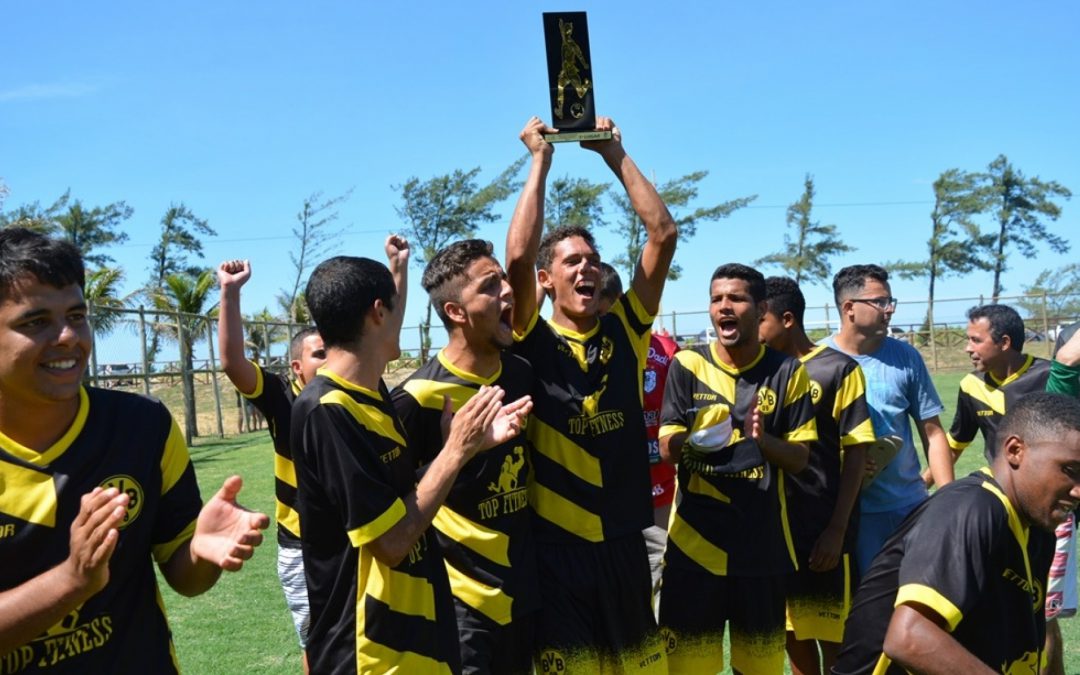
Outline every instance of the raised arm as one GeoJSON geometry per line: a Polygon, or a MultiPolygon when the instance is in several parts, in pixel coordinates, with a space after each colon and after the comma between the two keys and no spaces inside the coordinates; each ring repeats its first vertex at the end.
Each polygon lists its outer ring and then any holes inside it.
{"type": "Polygon", "coordinates": [[[243,327],[240,306],[240,296],[241,288],[251,276],[251,266],[248,260],[229,260],[220,264],[217,270],[220,292],[218,332],[219,350],[222,366],[227,376],[233,384],[242,394],[249,395],[255,391],[258,381],[257,368],[245,357],[243,327]]]}
{"type": "Polygon", "coordinates": [[[531,156],[529,172],[513,214],[507,236],[505,261],[508,278],[514,293],[513,328],[519,332],[523,332],[537,307],[536,261],[543,230],[546,179],[551,165],[553,147],[543,139],[543,134],[556,132],[537,117],[532,117],[521,132],[520,139],[528,149],[531,156]]]}
{"type": "Polygon", "coordinates": [[[611,130],[612,140],[583,142],[581,146],[599,153],[624,187],[635,211],[644,224],[647,238],[636,266],[631,285],[643,306],[651,315],[657,312],[669,269],[675,252],[678,235],[677,225],[653,185],[642,173],[623,148],[620,130],[609,117],[597,117],[597,130],[611,130]]]}

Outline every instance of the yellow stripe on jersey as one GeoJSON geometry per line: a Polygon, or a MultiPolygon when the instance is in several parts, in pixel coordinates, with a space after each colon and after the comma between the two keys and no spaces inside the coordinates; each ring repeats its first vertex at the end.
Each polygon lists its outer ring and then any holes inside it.
{"type": "MultiPolygon", "coordinates": [[[[160,585],[155,583],[154,587],[155,593],[155,601],[161,613],[161,616],[165,618],[166,624],[168,621],[168,616],[160,590],[160,585]]],[[[170,658],[176,672],[182,672],[178,660],[175,649],[175,644],[170,635],[168,642],[170,658]]]]}
{"type": "Polygon", "coordinates": [[[861,368],[854,368],[842,380],[835,396],[832,416],[833,420],[839,420],[843,411],[845,410],[859,399],[864,397],[866,392],[865,376],[861,368]]]}
{"type": "Polygon", "coordinates": [[[687,491],[709,497],[725,503],[731,503],[731,499],[706,480],[696,473],[692,473],[689,481],[687,485],[687,491]]]}
{"type": "Polygon", "coordinates": [[[197,519],[193,519],[177,536],[170,541],[155,545],[152,548],[153,559],[159,564],[163,564],[169,560],[180,546],[192,538],[194,535],[197,519]]]}
{"type": "Polygon", "coordinates": [[[386,646],[367,639],[360,628],[361,624],[358,622],[356,638],[356,672],[361,673],[387,672],[423,675],[437,675],[448,674],[452,672],[447,664],[413,652],[399,652],[386,646]]]}
{"type": "Polygon", "coordinates": [[[447,562],[446,567],[451,589],[452,595],[462,602],[483,614],[500,625],[508,625],[512,619],[512,609],[513,599],[499,588],[489,586],[466,575],[447,562]]]}
{"type": "Polygon", "coordinates": [[[804,396],[810,396],[810,382],[808,374],[804,366],[801,365],[795,370],[790,378],[788,378],[783,403],[785,407],[790,406],[804,396]]]}
{"type": "Polygon", "coordinates": [[[499,380],[502,374],[502,365],[501,360],[497,371],[489,377],[482,377],[464,370],[455,366],[445,354],[445,349],[438,351],[436,357],[441,365],[452,374],[466,381],[480,385],[491,385],[499,380]]]}
{"type": "Polygon", "coordinates": [[[410,379],[404,383],[403,387],[422,407],[442,411],[444,404],[444,396],[450,396],[453,413],[457,411],[477,393],[477,389],[460,384],[420,379],[410,379]]]}
{"type": "Polygon", "coordinates": [[[456,512],[444,504],[437,512],[433,520],[433,525],[445,535],[494,562],[505,567],[510,567],[508,550],[510,541],[506,534],[484,526],[469,519],[456,512]]]}
{"type": "Polygon", "coordinates": [[[1021,520],[1011,502],[999,488],[990,482],[982,482],[982,487],[995,495],[1002,504],[1008,515],[1008,525],[1022,553],[1025,569],[1028,588],[1035,588],[1033,581],[1032,571],[1028,553],[1028,545],[1030,530],[1021,520]]]}
{"type": "Polygon", "coordinates": [[[998,388],[990,388],[985,381],[973,374],[968,374],[962,379],[960,387],[963,392],[969,395],[974,399],[982,403],[999,415],[1005,415],[1005,392],[998,388]]]}
{"type": "Polygon", "coordinates": [[[0,462],[0,512],[34,524],[49,527],[55,527],[57,503],[56,487],[52,476],[29,468],[5,462],[0,462]]]}
{"type": "Polygon", "coordinates": [[[892,664],[891,658],[889,658],[886,654],[882,653],[879,658],[871,675],[886,675],[892,664]]]}
{"type": "Polygon", "coordinates": [[[869,417],[849,432],[841,437],[841,447],[845,448],[859,444],[870,443],[876,440],[876,438],[871,419],[869,417]]]}
{"type": "Polygon", "coordinates": [[[75,418],[71,425],[61,438],[44,451],[40,453],[19,443],[0,432],[0,447],[15,457],[32,464],[39,466],[47,466],[60,457],[70,446],[82,432],[89,413],[89,397],[85,387],[80,387],[79,392],[79,407],[75,418]]]}
{"type": "MultiPolygon", "coordinates": [[[[651,329],[639,334],[633,329],[630,318],[625,313],[622,303],[618,301],[612,305],[610,312],[619,318],[629,340],[639,361],[639,370],[643,370],[648,354],[648,349],[651,339],[651,329]]],[[[646,310],[635,292],[631,289],[625,296],[636,321],[650,328],[655,318],[646,310]]]]}
{"type": "Polygon", "coordinates": [[[395,428],[392,418],[383,411],[372,405],[358,402],[344,391],[332,390],[323,395],[320,399],[320,403],[326,405],[341,405],[362,426],[376,434],[405,446],[406,442],[395,428]]]}
{"type": "Polygon", "coordinates": [[[815,417],[811,417],[800,426],[792,431],[784,435],[784,439],[790,442],[806,442],[818,440],[818,436],[815,417]]]}
{"type": "Polygon", "coordinates": [[[401,614],[418,617],[435,622],[435,606],[434,589],[430,581],[424,577],[417,577],[391,568],[378,561],[373,555],[363,555],[360,562],[361,568],[360,591],[388,605],[391,611],[401,614]],[[363,569],[367,562],[367,570],[363,569]]]}
{"type": "Polygon", "coordinates": [[[275,453],[274,468],[274,473],[275,477],[290,486],[296,488],[298,484],[296,475],[295,466],[292,460],[275,453]]]}
{"type": "Polygon", "coordinates": [[[954,604],[935,589],[922,584],[906,584],[898,589],[894,607],[909,603],[919,603],[932,609],[947,622],[949,632],[952,632],[963,618],[961,611],[954,604]]]}
{"type": "Polygon", "coordinates": [[[250,394],[246,394],[243,392],[239,392],[244,398],[251,399],[258,398],[263,393],[264,381],[262,369],[256,362],[248,360],[256,368],[254,368],[256,375],[256,385],[254,390],[250,394]]]}
{"type": "Polygon", "coordinates": [[[785,474],[783,470],[777,469],[777,478],[778,484],[777,488],[780,502],[780,516],[785,540],[789,554],[791,560],[795,570],[798,571],[799,567],[794,545],[788,514],[786,499],[785,474]]]}
{"type": "Polygon", "coordinates": [[[276,505],[275,516],[277,523],[291,534],[298,538],[301,536],[301,533],[298,513],[292,508],[277,500],[276,505]]]}
{"type": "MultiPolygon", "coordinates": [[[[691,350],[683,350],[676,353],[675,357],[683,367],[690,371],[695,378],[718,394],[729,404],[733,404],[736,399],[736,381],[732,374],[721,368],[724,364],[718,361],[710,362],[698,352],[691,350]]],[[[714,346],[709,348],[713,351],[714,360],[717,359],[714,346]]],[[[765,352],[761,351],[754,363],[756,363],[765,352]]]]}
{"type": "Polygon", "coordinates": [[[950,432],[946,432],[946,437],[949,447],[953,450],[960,452],[966,449],[972,442],[964,442],[956,440],[950,432]]]}
{"type": "Polygon", "coordinates": [[[527,427],[528,436],[538,452],[566,469],[579,478],[597,487],[603,488],[603,478],[599,459],[568,439],[556,430],[533,415],[527,427]]]}
{"type": "Polygon", "coordinates": [[[580,537],[593,542],[600,542],[604,540],[602,523],[599,516],[581,507],[553,491],[530,479],[529,490],[530,503],[537,515],[580,537]]]}
{"type": "Polygon", "coordinates": [[[390,529],[406,515],[406,507],[399,497],[390,506],[387,510],[365,525],[348,531],[347,534],[353,546],[358,548],[376,539],[390,529]]]}
{"type": "Polygon", "coordinates": [[[660,427],[658,433],[658,438],[663,438],[679,433],[686,432],[687,428],[683,425],[679,424],[667,424],[660,427]]]}
{"type": "Polygon", "coordinates": [[[189,455],[183,435],[175,419],[170,417],[171,427],[163,452],[160,465],[162,477],[161,495],[166,494],[181,478],[190,463],[189,455]]]}
{"type": "Polygon", "coordinates": [[[710,542],[684,520],[678,513],[678,506],[671,519],[669,531],[669,539],[677,545],[679,549],[700,566],[715,575],[726,576],[727,570],[728,555],[725,551],[710,542]]]}

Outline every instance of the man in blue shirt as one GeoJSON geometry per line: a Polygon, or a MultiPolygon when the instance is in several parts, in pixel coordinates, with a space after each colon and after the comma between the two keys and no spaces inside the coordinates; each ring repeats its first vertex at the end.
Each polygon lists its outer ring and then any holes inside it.
{"type": "Polygon", "coordinates": [[[896,308],[896,300],[892,297],[886,270],[876,265],[855,265],[840,269],[833,281],[835,299],[841,318],[840,331],[826,339],[826,344],[854,358],[863,369],[867,384],[866,394],[876,437],[897,436],[903,442],[895,457],[885,465],[872,483],[863,489],[860,501],[860,519],[856,542],[856,563],[860,574],[865,572],[885,541],[901,522],[927,495],[926,485],[920,475],[920,466],[908,418],[919,424],[928,440],[927,455],[934,483],[940,487],[953,480],[952,456],[939,417],[944,408],[934,387],[922,357],[912,346],[888,335],[889,322],[896,308]]]}

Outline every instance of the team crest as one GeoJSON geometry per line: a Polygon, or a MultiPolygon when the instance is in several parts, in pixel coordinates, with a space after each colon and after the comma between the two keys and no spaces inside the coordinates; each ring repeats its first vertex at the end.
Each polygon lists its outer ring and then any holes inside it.
{"type": "Polygon", "coordinates": [[[539,656],[539,672],[547,674],[552,674],[565,673],[567,669],[566,659],[557,651],[553,650],[546,650],[539,656]]]}
{"type": "Polygon", "coordinates": [[[817,381],[810,379],[810,392],[812,403],[816,406],[822,397],[823,393],[821,385],[817,381]]]}
{"type": "Polygon", "coordinates": [[[763,415],[768,415],[774,412],[778,403],[778,398],[776,393],[767,387],[761,387],[757,392],[757,407],[763,415]]]}
{"type": "Polygon", "coordinates": [[[118,528],[123,529],[132,523],[139,515],[143,504],[144,492],[140,484],[132,477],[128,475],[114,475],[104,480],[100,485],[103,489],[115,488],[120,492],[129,495],[129,500],[123,520],[119,523],[118,528]]]}
{"type": "Polygon", "coordinates": [[[644,393],[650,393],[655,390],[657,383],[657,373],[653,370],[646,370],[644,373],[644,393]]]}
{"type": "Polygon", "coordinates": [[[667,655],[671,655],[676,649],[678,643],[676,635],[670,628],[662,627],[660,630],[660,637],[667,655]]]}

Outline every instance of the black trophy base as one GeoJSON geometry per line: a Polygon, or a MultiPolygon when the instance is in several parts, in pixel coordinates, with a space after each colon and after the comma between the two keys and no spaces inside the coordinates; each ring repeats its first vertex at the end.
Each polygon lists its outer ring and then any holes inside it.
{"type": "Polygon", "coordinates": [[[544,140],[550,143],[591,141],[610,140],[612,137],[612,131],[592,131],[568,131],[555,134],[544,134],[544,140]]]}

